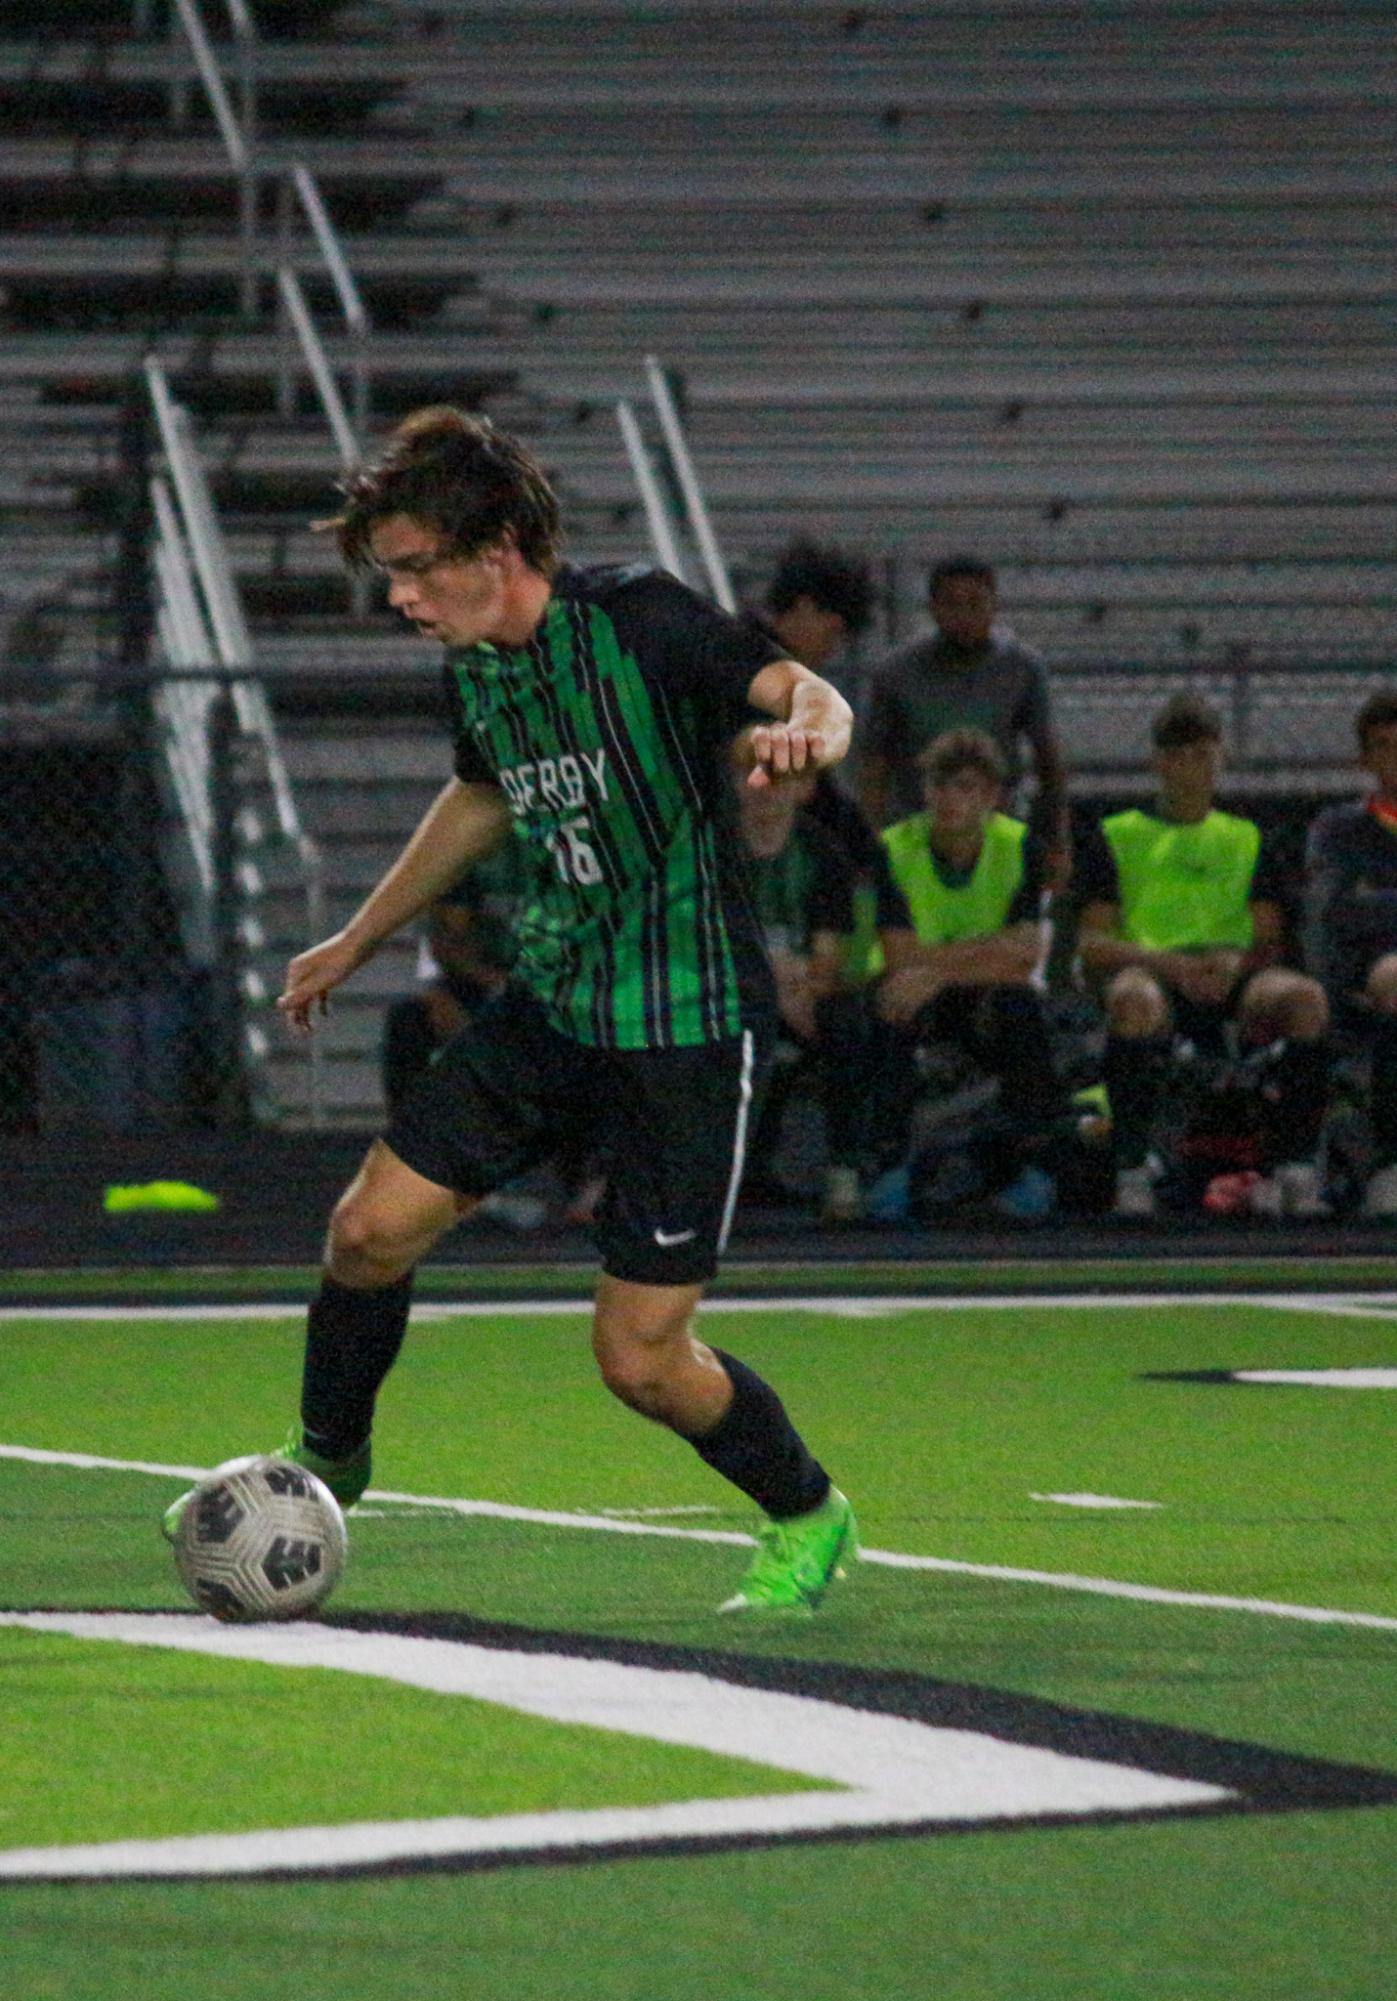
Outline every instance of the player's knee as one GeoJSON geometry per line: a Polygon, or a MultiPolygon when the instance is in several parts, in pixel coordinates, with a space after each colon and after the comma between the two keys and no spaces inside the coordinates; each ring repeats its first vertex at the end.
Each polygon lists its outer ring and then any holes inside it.
{"type": "Polygon", "coordinates": [[[598,1348],[597,1361],[602,1380],[609,1392],[629,1408],[646,1415],[657,1415],[663,1399],[664,1373],[657,1357],[643,1348],[629,1347],[598,1348]]]}
{"type": "Polygon", "coordinates": [[[631,1409],[664,1420],[671,1404],[671,1377],[681,1365],[689,1346],[686,1318],[673,1325],[664,1324],[640,1329],[600,1321],[594,1330],[593,1350],[602,1379],[608,1390],[631,1409]]]}
{"type": "Polygon", "coordinates": [[[1125,968],[1113,978],[1106,992],[1107,1025],[1111,1033],[1130,1038],[1152,1036],[1164,1032],[1169,1022],[1168,1002],[1160,985],[1150,974],[1139,968],[1125,968]]]}
{"type": "Polygon", "coordinates": [[[1365,985],[1366,998],[1381,1013],[1397,1015],[1397,954],[1385,954],[1370,968],[1365,985]]]}
{"type": "Polygon", "coordinates": [[[1289,1034],[1302,1039],[1319,1039],[1327,1033],[1330,1025],[1330,1009],[1325,991],[1318,981],[1307,975],[1295,974],[1287,1003],[1290,1019],[1289,1034]]]}
{"type": "Polygon", "coordinates": [[[351,1189],[337,1204],[330,1223],[327,1261],[331,1272],[349,1282],[365,1276],[378,1276],[387,1270],[394,1278],[413,1264],[419,1248],[416,1234],[382,1204],[351,1189]]]}
{"type": "Polygon", "coordinates": [[[1311,977],[1283,967],[1255,974],[1243,994],[1240,1025],[1245,1041],[1264,1042],[1282,1037],[1314,1041],[1328,1033],[1330,1008],[1322,986],[1311,977]]]}

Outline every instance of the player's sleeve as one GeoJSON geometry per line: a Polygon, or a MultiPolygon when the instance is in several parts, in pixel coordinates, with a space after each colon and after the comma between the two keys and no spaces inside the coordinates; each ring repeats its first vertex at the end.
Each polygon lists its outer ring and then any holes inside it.
{"type": "Polygon", "coordinates": [[[1016,733],[1027,739],[1037,753],[1051,743],[1053,731],[1050,696],[1046,666],[1040,656],[1026,649],[1023,651],[1024,679],[1021,695],[1014,721],[1016,733]]]}
{"type": "Polygon", "coordinates": [[[443,665],[443,687],[447,719],[453,742],[453,768],[456,778],[464,783],[481,783],[498,784],[497,774],[484,758],[465,723],[459,689],[454,672],[448,663],[443,665]]]}
{"type": "Polygon", "coordinates": [[[875,923],[878,930],[913,930],[914,926],[909,903],[903,890],[895,878],[886,848],[879,841],[877,855],[872,859],[871,872],[875,895],[875,923]]]}
{"type": "Polygon", "coordinates": [[[1074,862],[1072,887],[1075,899],[1081,903],[1119,904],[1120,900],[1119,876],[1114,856],[1104,835],[1099,828],[1094,828],[1086,837],[1074,862]]]}
{"type": "Polygon", "coordinates": [[[1331,993],[1342,992],[1351,982],[1353,940],[1344,921],[1351,900],[1347,894],[1350,877],[1342,834],[1342,822],[1334,811],[1325,811],[1314,820],[1307,833],[1300,935],[1305,963],[1331,993]]]}
{"type": "Polygon", "coordinates": [[[1274,843],[1263,830],[1250,888],[1250,900],[1256,902],[1269,902],[1285,907],[1292,899],[1292,884],[1274,843]]]}
{"type": "Polygon", "coordinates": [[[890,660],[870,677],[865,712],[859,722],[858,735],[861,752],[891,762],[899,762],[907,757],[912,747],[909,742],[907,721],[893,671],[895,661],[890,660]]]}
{"type": "Polygon", "coordinates": [[[726,613],[666,573],[649,570],[625,582],[605,605],[622,645],[635,659],[644,677],[671,695],[693,695],[714,703],[736,730],[755,715],[747,699],[751,682],[763,667],[786,656],[783,650],[756,620],[726,613]]]}
{"type": "Polygon", "coordinates": [[[1037,833],[1031,830],[1025,836],[1023,847],[1023,879],[1005,915],[1005,927],[1023,923],[1039,923],[1045,917],[1047,906],[1047,859],[1044,843],[1037,833]]]}
{"type": "Polygon", "coordinates": [[[1328,958],[1341,947],[1361,946],[1374,953],[1397,949],[1397,880],[1388,886],[1359,881],[1367,874],[1354,841],[1363,822],[1342,807],[1321,814],[1312,825],[1307,839],[1304,905],[1306,941],[1317,957],[1328,958]]]}
{"type": "Polygon", "coordinates": [[[802,831],[809,840],[818,865],[806,912],[809,933],[830,932],[842,936],[852,935],[856,925],[854,897],[855,878],[852,864],[841,846],[817,824],[806,823],[802,831]]]}

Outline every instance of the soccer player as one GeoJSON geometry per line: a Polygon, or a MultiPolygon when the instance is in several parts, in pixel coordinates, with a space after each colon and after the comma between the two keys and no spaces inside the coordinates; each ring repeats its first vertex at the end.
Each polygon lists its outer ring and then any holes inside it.
{"type": "Polygon", "coordinates": [[[996,575],[990,563],[972,554],[939,560],[929,572],[927,602],[935,633],[918,637],[889,656],[873,673],[861,733],[860,783],[863,809],[877,828],[919,811],[923,799],[918,757],[935,738],[955,728],[981,728],[994,739],[1005,765],[1008,811],[1014,812],[1024,744],[1029,748],[1039,789],[1030,819],[1048,845],[1051,885],[1063,888],[1068,870],[1070,833],[1065,762],[1052,714],[1047,672],[1042,658],[1000,623],[996,575]]]}
{"type": "Polygon", "coordinates": [[[279,1007],[303,1030],[349,974],[513,829],[525,846],[530,885],[509,984],[444,1052],[369,1154],[332,1215],[322,1284],[309,1313],[299,1432],[290,1452],[351,1505],[368,1486],[374,1401],[405,1337],[414,1266],[445,1231],[505,1182],[568,1141],[597,1147],[608,1177],[595,1231],[603,1265],[594,1297],[593,1348],[605,1384],[629,1408],[672,1429],[765,1513],[755,1558],[724,1611],[812,1608],[856,1543],[852,1509],[800,1437],[775,1392],[746,1365],[697,1338],[693,1317],[725,1244],[741,1177],[745,1139],[774,1031],[773,986],[749,902],[735,812],[732,759],[757,791],[838,762],[848,749],[851,713],[840,694],[763,637],[653,569],[581,569],[559,563],[557,498],[523,446],[482,420],[436,407],[408,417],[378,460],[350,479],[334,528],[345,561],[387,577],[390,604],[445,653],[445,682],[454,722],[455,771],[395,863],[344,929],[292,961],[279,1007]]]}
{"type": "Polygon", "coordinates": [[[1360,764],[1371,784],[1364,799],[1322,810],[1308,830],[1306,914],[1308,958],[1325,987],[1337,1019],[1371,1048],[1370,1100],[1375,1160],[1364,1194],[1363,1213],[1371,1217],[1397,1217],[1397,692],[1385,688],[1366,698],[1355,719],[1360,764]]]}
{"type": "Polygon", "coordinates": [[[909,931],[887,937],[888,967],[877,1002],[887,1028],[882,1100],[877,1113],[884,1137],[905,1151],[916,1090],[915,1050],[928,1040],[949,1041],[967,1050],[1000,1081],[1000,1103],[1016,1137],[1008,1175],[1014,1182],[1064,1103],[1053,1065],[1048,1022],[1036,976],[1046,950],[1047,858],[1043,842],[1026,824],[997,810],[1005,779],[1005,764],[995,741],[982,730],[958,727],[935,738],[918,759],[926,807],[883,832],[895,882],[907,902],[909,931]]]}
{"type": "MultiPolygon", "coordinates": [[[[813,1061],[824,1125],[827,1156],[820,1220],[831,1225],[857,1221],[862,1212],[860,1172],[867,1158],[869,1102],[879,1047],[868,990],[849,983],[845,967],[856,942],[856,870],[842,845],[810,810],[819,780],[809,771],[775,787],[739,789],[739,818],[752,866],[755,905],[776,982],[780,1033],[777,1069],[750,1146],[754,1177],[771,1179],[771,1163],[780,1143],[783,1113],[800,1070],[813,1061]]],[[[911,923],[903,904],[902,923],[911,923]]]]}
{"type": "Polygon", "coordinates": [[[1233,1027],[1244,1046],[1281,1045],[1268,1103],[1266,1143],[1273,1168],[1251,1203],[1267,1213],[1304,1217],[1326,1213],[1316,1153],[1328,1098],[1328,1007],[1323,989],[1315,979],[1280,964],[1284,925],[1277,870],[1255,822],[1217,810],[1214,799],[1222,764],[1222,724],[1209,702],[1184,692],[1168,701],[1151,724],[1158,798],[1153,813],[1134,809],[1107,817],[1081,857],[1079,951],[1083,971],[1103,990],[1107,1021],[1106,1080],[1112,1105],[1117,1172],[1115,1213],[1134,1218],[1153,1216],[1156,1204],[1148,1153],[1150,1127],[1166,1078],[1175,1034],[1216,1053],[1233,1027]]]}

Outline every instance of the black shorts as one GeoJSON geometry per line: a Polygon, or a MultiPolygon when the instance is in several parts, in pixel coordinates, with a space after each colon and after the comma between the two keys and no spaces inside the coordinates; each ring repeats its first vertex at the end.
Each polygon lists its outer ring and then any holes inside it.
{"type": "Polygon", "coordinates": [[[1202,1054],[1216,1056],[1226,1054],[1230,1043],[1229,1031],[1239,1012],[1241,994],[1247,982],[1240,979],[1225,999],[1218,1002],[1200,1002],[1192,1000],[1173,989],[1166,989],[1171,1014],[1172,1034],[1175,1040],[1191,1043],[1202,1054]]]}
{"type": "Polygon", "coordinates": [[[757,1095],[768,1069],[771,1035],[758,1029],[718,1042],[679,1049],[618,1051],[583,1046],[553,1030],[537,1000],[509,987],[472,1020],[416,1086],[383,1137],[402,1162],[436,1184],[473,1197],[486,1195],[561,1149],[598,1153],[607,1182],[594,1233],[606,1272],[642,1283],[687,1285],[713,1276],[731,1224],[757,1095]]]}

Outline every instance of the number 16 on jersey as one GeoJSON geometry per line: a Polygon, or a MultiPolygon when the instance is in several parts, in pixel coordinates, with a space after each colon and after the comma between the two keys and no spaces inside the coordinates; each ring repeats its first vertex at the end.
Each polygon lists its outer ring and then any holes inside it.
{"type": "Polygon", "coordinates": [[[549,837],[548,844],[562,881],[587,885],[599,884],[603,878],[601,866],[595,851],[585,836],[591,831],[587,815],[579,815],[560,824],[557,832],[549,837]]]}

